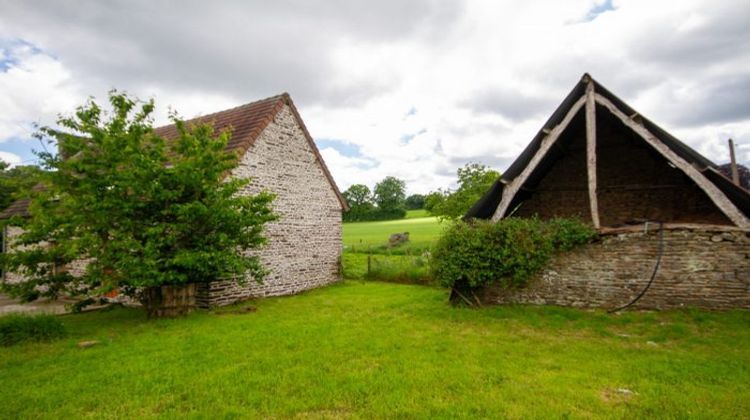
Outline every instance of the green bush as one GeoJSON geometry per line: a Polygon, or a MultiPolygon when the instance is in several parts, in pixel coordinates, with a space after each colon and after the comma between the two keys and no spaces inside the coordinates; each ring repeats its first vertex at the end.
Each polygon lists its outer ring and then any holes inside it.
{"type": "Polygon", "coordinates": [[[64,326],[58,318],[52,315],[34,315],[13,314],[0,317],[0,346],[9,346],[24,342],[37,341],[35,342],[48,341],[64,337],[66,333],[64,326]]]}
{"type": "Polygon", "coordinates": [[[499,283],[507,287],[525,285],[529,278],[546,264],[554,252],[569,250],[575,246],[591,241],[597,235],[592,228],[575,219],[555,219],[548,221],[542,221],[536,218],[508,218],[496,223],[485,221],[458,222],[442,235],[435,246],[431,263],[431,270],[436,281],[445,286],[452,287],[459,281],[472,288],[492,283],[499,283]]]}
{"type": "Polygon", "coordinates": [[[567,251],[579,245],[590,242],[596,235],[596,233],[591,226],[587,225],[576,219],[564,218],[555,218],[546,222],[551,234],[553,248],[558,251],[567,251]]]}

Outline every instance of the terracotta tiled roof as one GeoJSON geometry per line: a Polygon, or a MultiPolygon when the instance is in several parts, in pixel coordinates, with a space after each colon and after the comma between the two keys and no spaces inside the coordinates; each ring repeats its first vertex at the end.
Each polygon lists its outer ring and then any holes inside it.
{"type": "Polygon", "coordinates": [[[30,204],[30,199],[24,198],[15,201],[7,208],[0,213],[0,219],[6,219],[10,218],[14,216],[18,216],[25,217],[29,215],[28,211],[28,207],[30,204]]]}
{"type": "MultiPolygon", "coordinates": [[[[278,95],[215,113],[185,121],[187,126],[208,123],[212,123],[216,134],[229,129],[232,135],[227,147],[227,151],[235,151],[242,155],[251,147],[262,132],[274,119],[277,114],[284,106],[288,105],[300,126],[324,173],[332,187],[343,209],[347,210],[348,206],[323,160],[315,144],[290,97],[287,93],[278,95]]],[[[15,215],[28,216],[29,199],[22,199],[17,201],[0,213],[0,219],[6,219],[15,215]]],[[[167,139],[174,138],[179,134],[174,124],[154,129],[156,134],[167,139]]]]}
{"type": "MultiPolygon", "coordinates": [[[[273,119],[278,111],[282,108],[288,95],[282,94],[215,113],[191,119],[186,121],[187,126],[209,123],[213,125],[216,134],[229,129],[232,135],[226,150],[235,150],[242,154],[251,146],[260,134],[273,119]]],[[[177,138],[178,132],[174,124],[165,126],[154,129],[155,134],[168,139],[177,138]]]]}
{"type": "MultiPolygon", "coordinates": [[[[30,204],[30,199],[26,198],[22,198],[15,201],[8,207],[1,212],[0,213],[0,219],[7,219],[16,216],[26,217],[29,216],[28,208],[30,204]]],[[[40,191],[44,188],[41,184],[37,184],[31,189],[36,192],[40,191]]]]}
{"type": "MultiPolygon", "coordinates": [[[[333,189],[343,209],[348,211],[348,206],[325,163],[288,93],[278,95],[208,115],[186,121],[187,126],[208,123],[212,123],[216,134],[229,129],[232,135],[227,147],[227,151],[236,151],[242,156],[251,147],[262,132],[273,120],[278,112],[282,109],[284,105],[288,105],[302,130],[322,169],[333,189]]],[[[155,128],[155,133],[167,139],[176,137],[178,133],[174,125],[155,128]]]]}

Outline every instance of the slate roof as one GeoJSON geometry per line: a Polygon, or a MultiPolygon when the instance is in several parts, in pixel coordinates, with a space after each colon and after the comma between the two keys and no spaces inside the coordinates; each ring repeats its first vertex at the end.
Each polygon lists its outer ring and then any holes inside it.
{"type": "MultiPolygon", "coordinates": [[[[546,131],[558,125],[578,99],[585,94],[587,82],[591,80],[594,84],[595,91],[609,100],[626,115],[639,115],[643,125],[647,129],[672,151],[693,166],[727,196],[727,197],[741,212],[750,217],[750,192],[736,185],[719,171],[719,167],[714,163],[643,116],[587,74],[584,74],[581,79],[553,113],[529,144],[482,198],[479,199],[465,215],[464,219],[476,218],[481,219],[490,219],[501,201],[504,186],[521,174],[524,169],[538,151],[546,135],[546,131]]],[[[543,173],[550,168],[543,166],[553,164],[546,159],[534,170],[543,173]]]]}
{"type": "MultiPolygon", "coordinates": [[[[348,206],[307,129],[288,93],[278,95],[215,113],[195,118],[185,121],[187,126],[209,123],[213,124],[216,134],[229,129],[232,135],[226,149],[228,151],[236,151],[241,156],[247,152],[263,131],[274,119],[277,114],[285,105],[289,106],[317,159],[327,179],[331,185],[343,209],[348,211],[348,206]]],[[[28,216],[29,199],[21,199],[16,201],[0,213],[0,219],[6,219],[15,216],[28,216]]],[[[177,137],[178,133],[177,128],[174,124],[154,129],[155,134],[168,139],[177,137]]]]}

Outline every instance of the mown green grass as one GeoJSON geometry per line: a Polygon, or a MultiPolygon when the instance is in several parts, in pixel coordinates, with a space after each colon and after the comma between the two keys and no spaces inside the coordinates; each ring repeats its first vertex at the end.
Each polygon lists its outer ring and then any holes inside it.
{"type": "Polygon", "coordinates": [[[344,253],[342,260],[344,279],[363,279],[424,284],[432,283],[428,262],[429,251],[449,222],[439,222],[436,217],[419,217],[427,214],[426,210],[409,210],[406,219],[387,221],[344,223],[343,228],[344,253]],[[409,242],[393,247],[389,246],[388,239],[392,233],[409,232],[410,238],[409,242]],[[372,255],[370,272],[367,264],[368,254],[372,255]]]}
{"type": "Polygon", "coordinates": [[[409,232],[410,236],[409,246],[419,249],[427,249],[435,242],[444,228],[445,223],[440,223],[436,217],[422,217],[388,221],[344,223],[343,228],[343,243],[347,251],[365,252],[369,249],[380,247],[387,245],[389,237],[393,233],[409,232]]]}
{"type": "Polygon", "coordinates": [[[418,218],[431,217],[430,213],[427,210],[423,209],[417,209],[415,210],[408,210],[405,218],[408,219],[418,218]]]}
{"type": "Polygon", "coordinates": [[[147,321],[142,311],[127,309],[66,316],[62,318],[72,337],[57,342],[0,348],[0,418],[160,417],[455,418],[527,418],[592,417],[646,418],[739,418],[750,413],[750,312],[742,311],[719,313],[688,311],[610,315],[601,312],[551,307],[489,307],[478,310],[449,307],[444,289],[372,282],[347,282],[297,296],[256,301],[257,311],[245,314],[196,313],[182,319],[147,321]],[[80,340],[101,340],[101,345],[82,350],[75,345],[80,340]],[[634,392],[628,396],[616,390],[625,388],[634,392]]]}

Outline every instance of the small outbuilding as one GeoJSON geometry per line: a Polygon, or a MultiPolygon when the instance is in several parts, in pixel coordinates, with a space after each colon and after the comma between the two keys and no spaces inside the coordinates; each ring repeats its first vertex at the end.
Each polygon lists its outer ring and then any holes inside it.
{"type": "Polygon", "coordinates": [[[587,306],[617,307],[640,298],[634,305],[646,308],[671,308],[685,306],[713,308],[750,307],[750,193],[723,175],[715,164],[640,114],[586,73],[526,148],[485,195],[471,208],[465,217],[497,221],[507,217],[577,217],[591,224],[601,235],[599,241],[557,257],[524,288],[511,290],[485,290],[485,301],[587,306]]]}
{"type": "MultiPolygon", "coordinates": [[[[251,297],[292,294],[331,283],[341,278],[340,267],[342,248],[342,211],[347,210],[347,205],[305,125],[289,95],[285,93],[279,95],[187,121],[185,125],[211,123],[217,133],[228,130],[233,134],[226,150],[239,153],[238,165],[228,176],[252,180],[243,193],[254,194],[266,189],[276,194],[272,209],[280,216],[278,220],[267,225],[265,231],[268,242],[264,248],[256,251],[270,273],[261,285],[252,279],[240,285],[234,278],[198,285],[196,296],[198,306],[207,307],[224,305],[251,297]]],[[[27,215],[28,200],[19,200],[0,214],[0,219],[27,215]]],[[[178,136],[177,129],[172,125],[155,129],[156,134],[168,139],[178,136]]],[[[4,231],[4,243],[12,245],[12,237],[20,232],[17,228],[7,226],[4,231]]],[[[4,273],[5,280],[18,281],[23,279],[12,279],[13,273],[4,273]]]]}

